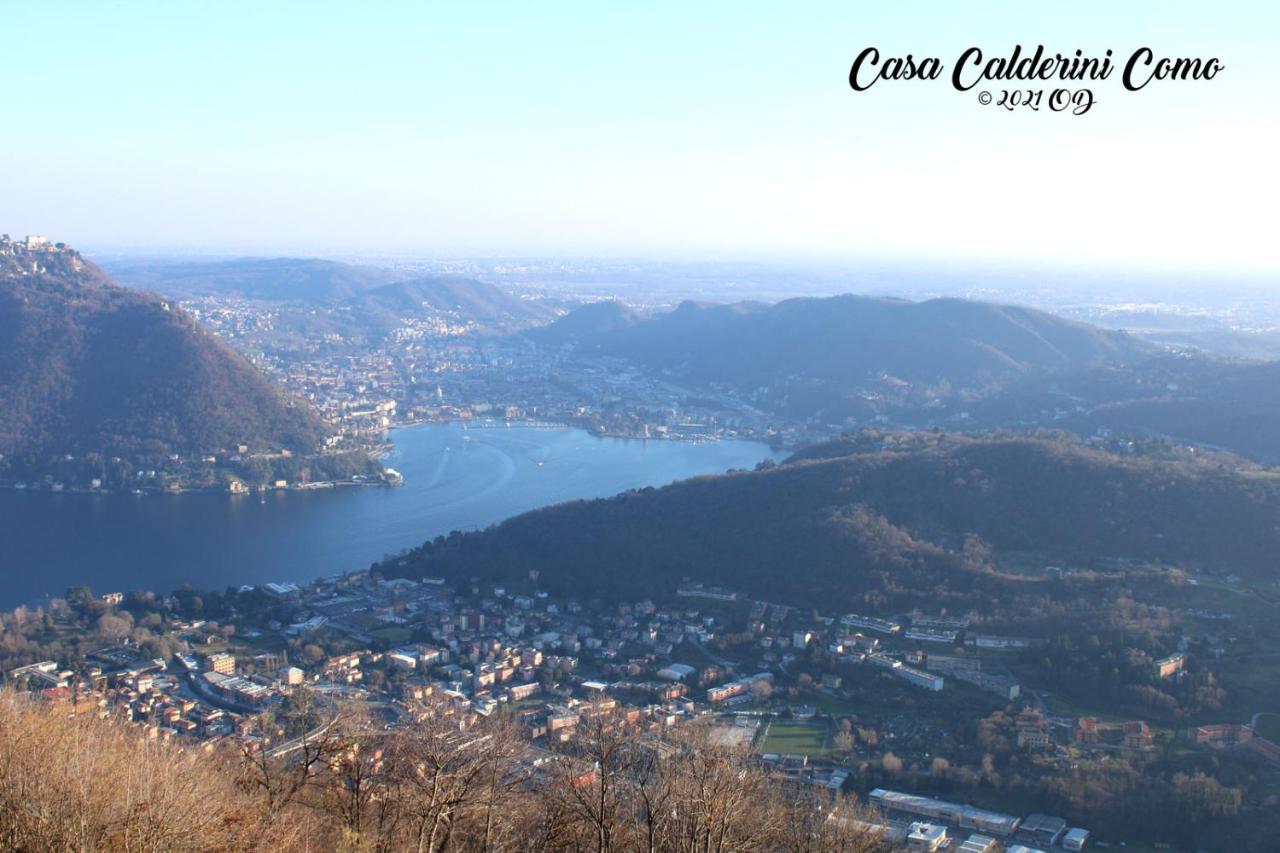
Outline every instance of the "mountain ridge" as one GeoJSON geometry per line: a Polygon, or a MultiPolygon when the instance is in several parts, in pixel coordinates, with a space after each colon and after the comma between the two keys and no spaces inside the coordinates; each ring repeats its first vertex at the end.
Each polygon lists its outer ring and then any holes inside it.
{"type": "Polygon", "coordinates": [[[619,300],[608,299],[587,303],[558,318],[554,322],[529,331],[529,336],[539,343],[552,344],[564,344],[591,341],[599,336],[633,326],[643,320],[642,314],[619,300]]]}
{"type": "Polygon", "coordinates": [[[333,304],[356,297],[360,293],[394,282],[404,276],[390,270],[313,258],[273,257],[247,257],[224,260],[199,260],[162,263],[121,263],[114,266],[114,279],[127,286],[161,293],[172,298],[187,298],[195,296],[231,296],[268,301],[300,302],[306,304],[333,304]]]}
{"type": "Polygon", "coordinates": [[[686,301],[670,312],[618,328],[578,336],[576,344],[583,352],[623,357],[643,367],[705,386],[728,386],[776,411],[793,416],[837,419],[874,417],[896,407],[925,406],[944,399],[980,399],[1023,377],[1139,360],[1160,350],[1123,332],[1105,330],[1028,308],[948,298],[922,302],[847,294],[835,297],[790,299],[771,305],[750,302],[711,306],[686,301]]]}
{"type": "Polygon", "coordinates": [[[345,302],[344,306],[361,313],[372,322],[393,322],[404,316],[424,312],[446,312],[487,325],[502,325],[508,323],[526,323],[550,319],[555,313],[547,306],[537,301],[522,299],[492,284],[464,276],[441,276],[422,277],[394,282],[364,291],[345,302]]]}
{"type": "Polygon", "coordinates": [[[244,445],[255,451],[314,451],[328,430],[308,405],[287,395],[246,360],[171,301],[155,294],[118,287],[103,271],[73,250],[41,247],[34,250],[11,243],[0,257],[0,397],[8,402],[0,413],[0,452],[8,454],[213,452],[244,445]]]}

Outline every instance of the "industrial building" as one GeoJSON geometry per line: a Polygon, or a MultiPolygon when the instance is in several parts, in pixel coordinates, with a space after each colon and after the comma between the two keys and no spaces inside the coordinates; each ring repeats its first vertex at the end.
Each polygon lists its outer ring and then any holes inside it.
{"type": "Polygon", "coordinates": [[[958,848],[956,853],[991,853],[997,849],[998,843],[995,839],[989,836],[978,834],[971,834],[958,848]]]}
{"type": "Polygon", "coordinates": [[[1062,846],[1068,850],[1075,851],[1083,850],[1088,841],[1090,835],[1088,831],[1077,827],[1068,830],[1062,842],[1062,846]]]}
{"type": "Polygon", "coordinates": [[[1059,843],[1068,828],[1067,822],[1064,818],[1037,813],[1026,816],[1023,821],[1018,835],[1038,844],[1053,846],[1059,843]]]}
{"type": "Polygon", "coordinates": [[[869,793],[870,803],[887,812],[894,812],[946,822],[962,828],[991,833],[1002,838],[1008,838],[1018,830],[1022,820],[1017,817],[976,808],[968,805],[952,803],[933,798],[878,788],[869,793]]]}
{"type": "Polygon", "coordinates": [[[863,628],[889,634],[895,634],[901,632],[901,624],[889,620],[856,614],[848,614],[840,619],[842,625],[863,628]]]}
{"type": "Polygon", "coordinates": [[[949,842],[947,829],[943,826],[926,822],[915,822],[910,825],[906,840],[907,849],[913,853],[935,853],[947,846],[949,842]]]}

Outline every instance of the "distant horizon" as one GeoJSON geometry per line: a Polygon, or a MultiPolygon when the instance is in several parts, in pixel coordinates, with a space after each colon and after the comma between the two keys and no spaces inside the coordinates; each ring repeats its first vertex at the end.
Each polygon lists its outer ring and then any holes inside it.
{"type": "Polygon", "coordinates": [[[115,261],[180,262],[225,262],[256,260],[317,260],[373,267],[403,263],[421,264],[514,263],[587,265],[596,264],[676,265],[690,268],[720,266],[831,274],[870,272],[917,273],[956,275],[999,275],[1046,274],[1076,279],[1117,276],[1173,282],[1210,277],[1214,280],[1256,284],[1280,283],[1280,270],[1176,267],[1136,264],[1105,264],[1029,258],[960,258],[876,256],[853,257],[767,253],[720,255],[708,253],[671,254],[482,252],[458,254],[405,251],[368,252],[327,252],[287,246],[252,248],[206,248],[191,246],[134,246],[79,244],[33,230],[49,239],[66,243],[89,259],[108,258],[115,261]]]}
{"type": "Polygon", "coordinates": [[[949,266],[1000,263],[1261,274],[1280,273],[1266,202],[1280,196],[1280,128],[1274,96],[1280,85],[1263,2],[1244,0],[1210,6],[1189,2],[1039,6],[1004,3],[909,14],[870,3],[650,5],[642,9],[581,4],[452,6],[389,3],[376,16],[354,7],[292,3],[177,6],[141,0],[135,4],[61,3],[55,14],[32,4],[5,12],[13,32],[56,30],[57,40],[18,39],[0,56],[9,118],[0,153],[9,164],[0,220],[88,249],[320,256],[507,257],[795,260],[889,258],[949,266]],[[1160,82],[1133,93],[1108,80],[1088,115],[1007,110],[929,81],[894,81],[857,93],[848,86],[849,65],[865,47],[951,60],[971,44],[999,56],[1020,45],[1123,55],[1147,44],[1162,57],[1218,57],[1225,69],[1212,80],[1160,82]]]}
{"type": "Polygon", "coordinates": [[[245,253],[226,251],[99,248],[71,245],[126,287],[165,290],[152,277],[167,267],[265,262],[325,262],[397,273],[393,281],[440,276],[460,276],[485,281],[516,292],[537,293],[574,302],[616,299],[646,308],[672,307],[686,300],[725,304],[748,302],[772,304],[792,298],[825,298],[849,295],[917,301],[951,298],[1033,308],[1078,317],[1092,306],[1165,308],[1176,313],[1199,308],[1219,317],[1236,316],[1241,306],[1250,304],[1264,323],[1280,322],[1280,315],[1265,307],[1280,277],[1261,271],[1208,271],[1075,266],[1009,260],[943,262],[903,258],[687,257],[479,255],[471,256],[315,254],[288,251],[245,253]]]}

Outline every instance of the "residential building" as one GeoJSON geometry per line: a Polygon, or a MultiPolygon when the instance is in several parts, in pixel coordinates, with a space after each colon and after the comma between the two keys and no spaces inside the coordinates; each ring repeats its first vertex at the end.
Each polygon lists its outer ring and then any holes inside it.
{"type": "Polygon", "coordinates": [[[1230,746],[1251,740],[1255,733],[1251,727],[1240,724],[1216,724],[1189,728],[1186,735],[1192,742],[1216,746],[1230,746]]]}
{"type": "Polygon", "coordinates": [[[236,668],[236,660],[234,655],[227,653],[215,653],[207,657],[207,667],[213,672],[225,675],[234,675],[236,668]]]}
{"type": "Polygon", "coordinates": [[[1185,666],[1186,658],[1184,654],[1177,653],[1156,661],[1155,665],[1158,676],[1162,679],[1166,679],[1173,678],[1185,670],[1185,666]]]}
{"type": "Polygon", "coordinates": [[[1154,737],[1145,721],[1131,721],[1124,724],[1123,746],[1127,749],[1148,749],[1154,746],[1154,737]]]}
{"type": "Polygon", "coordinates": [[[1047,724],[1040,712],[1027,707],[1015,718],[1015,725],[1017,732],[1017,744],[1019,748],[1036,749],[1052,749],[1055,745],[1049,732],[1047,724]]]}
{"type": "Polygon", "coordinates": [[[893,668],[895,674],[908,682],[931,691],[941,691],[944,686],[944,678],[936,674],[905,666],[893,668]]]}
{"type": "Polygon", "coordinates": [[[1097,718],[1092,717],[1079,717],[1073,727],[1072,737],[1075,742],[1086,745],[1094,745],[1100,743],[1100,737],[1097,718]]]}

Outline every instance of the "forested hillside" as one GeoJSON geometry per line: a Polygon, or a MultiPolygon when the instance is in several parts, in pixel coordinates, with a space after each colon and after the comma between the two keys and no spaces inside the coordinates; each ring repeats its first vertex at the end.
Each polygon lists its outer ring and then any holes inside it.
{"type": "Polygon", "coordinates": [[[1123,456],[1092,449],[1064,436],[976,438],[931,434],[862,436],[806,451],[787,463],[765,470],[700,478],[601,500],[568,503],[528,513],[484,531],[440,538],[382,567],[389,573],[511,579],[539,572],[539,583],[560,593],[630,598],[670,594],[683,577],[723,584],[749,593],[843,609],[871,601],[901,606],[920,601],[976,601],[1002,592],[1011,581],[1002,570],[1012,556],[1030,554],[1038,561],[1083,565],[1112,557],[1169,561],[1226,571],[1270,573],[1280,546],[1280,479],[1270,472],[1248,469],[1230,456],[1209,459],[1123,456]]]}
{"type": "Polygon", "coordinates": [[[1129,434],[1161,436],[1229,450],[1269,464],[1280,463],[1280,429],[1275,428],[1280,415],[1280,362],[1252,362],[1201,355],[1182,355],[1157,358],[1126,367],[1102,367],[1055,377],[1052,382],[1022,382],[984,403],[967,407],[973,424],[1054,423],[1088,434],[1100,429],[1129,434]]]}
{"type": "Polygon", "coordinates": [[[117,287],[100,270],[71,250],[41,254],[37,273],[22,268],[15,256],[0,257],[0,401],[0,454],[215,452],[245,444],[253,451],[314,451],[326,433],[323,422],[307,405],[288,396],[247,361],[174,304],[158,296],[117,287]]]}
{"type": "MultiPolygon", "coordinates": [[[[1108,331],[1026,308],[954,299],[937,299],[923,302],[845,295],[836,297],[789,299],[770,306],[758,303],[713,305],[685,302],[674,311],[644,321],[608,322],[593,332],[588,317],[571,326],[571,315],[557,325],[572,331],[582,353],[621,356],[650,369],[666,372],[694,384],[730,386],[764,407],[790,417],[818,417],[833,421],[928,406],[945,400],[978,400],[1020,379],[1107,364],[1118,365],[1149,357],[1157,348],[1120,332],[1108,331]]],[[[576,313],[601,312],[600,308],[588,306],[576,313]]]]}

